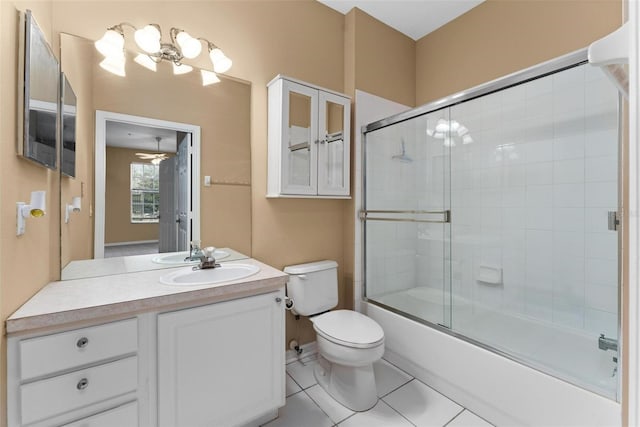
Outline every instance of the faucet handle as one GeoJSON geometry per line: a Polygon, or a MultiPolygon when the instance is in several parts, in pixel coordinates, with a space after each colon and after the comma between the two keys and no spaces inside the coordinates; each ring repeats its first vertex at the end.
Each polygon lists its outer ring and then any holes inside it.
{"type": "Polygon", "coordinates": [[[202,249],[203,254],[208,258],[212,258],[216,248],[211,246],[210,246],[202,249]]]}
{"type": "Polygon", "coordinates": [[[192,249],[199,250],[200,248],[200,244],[201,244],[200,240],[194,240],[190,242],[190,244],[192,249]]]}

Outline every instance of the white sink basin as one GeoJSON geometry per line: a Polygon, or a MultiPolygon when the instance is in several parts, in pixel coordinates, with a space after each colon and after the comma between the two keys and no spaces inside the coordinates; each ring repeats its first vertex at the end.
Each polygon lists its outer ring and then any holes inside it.
{"type": "MultiPolygon", "coordinates": [[[[190,264],[196,264],[200,261],[185,261],[185,258],[189,256],[189,252],[180,252],[164,255],[160,255],[153,258],[152,262],[159,264],[173,265],[190,264]]],[[[213,254],[215,259],[218,260],[224,259],[230,255],[227,251],[216,249],[213,254]]]]}
{"type": "Polygon", "coordinates": [[[193,270],[191,267],[179,270],[160,277],[160,283],[167,285],[176,285],[187,286],[206,285],[213,284],[245,278],[257,273],[260,270],[259,267],[251,264],[224,264],[216,268],[200,270],[193,270]]]}

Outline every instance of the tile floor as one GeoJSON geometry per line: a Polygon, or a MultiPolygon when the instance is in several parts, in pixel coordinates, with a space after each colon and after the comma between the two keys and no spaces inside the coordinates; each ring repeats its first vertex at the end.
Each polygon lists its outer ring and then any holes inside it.
{"type": "Polygon", "coordinates": [[[356,413],[334,401],[316,382],[313,373],[314,366],[317,362],[315,355],[287,364],[286,391],[287,398],[285,407],[280,409],[278,418],[268,423],[263,427],[330,427],[334,426],[349,427],[401,427],[405,426],[432,427],[490,427],[491,424],[446,397],[383,359],[374,365],[379,401],[373,408],[365,412],[356,413]]]}
{"type": "Polygon", "coordinates": [[[105,246],[105,250],[104,255],[105,258],[125,256],[136,255],[140,255],[158,253],[158,243],[156,242],[154,243],[147,243],[135,244],[112,246],[105,246]]]}

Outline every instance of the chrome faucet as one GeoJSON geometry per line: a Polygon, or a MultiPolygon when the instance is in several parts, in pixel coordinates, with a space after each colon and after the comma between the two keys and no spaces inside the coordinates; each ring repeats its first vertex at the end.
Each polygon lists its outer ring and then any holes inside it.
{"type": "Polygon", "coordinates": [[[190,247],[189,256],[184,259],[184,261],[192,261],[201,260],[202,256],[202,251],[200,247],[200,242],[199,240],[195,240],[190,242],[190,247]]]}
{"type": "Polygon", "coordinates": [[[215,251],[215,247],[207,247],[202,249],[201,254],[199,258],[200,262],[199,264],[193,267],[193,270],[204,269],[208,269],[220,267],[220,264],[216,263],[216,261],[213,255],[215,251]]]}
{"type": "Polygon", "coordinates": [[[598,345],[599,349],[604,350],[610,350],[617,351],[618,349],[618,341],[612,338],[606,338],[604,334],[600,334],[600,336],[598,339],[598,345]]]}

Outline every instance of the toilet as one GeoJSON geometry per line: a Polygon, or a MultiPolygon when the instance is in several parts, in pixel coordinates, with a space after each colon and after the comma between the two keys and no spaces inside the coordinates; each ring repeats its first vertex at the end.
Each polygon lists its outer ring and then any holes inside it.
{"type": "Polygon", "coordinates": [[[326,260],[309,263],[289,266],[283,269],[290,276],[287,285],[287,295],[293,302],[292,310],[294,314],[309,317],[317,334],[317,344],[320,357],[314,371],[315,379],[327,393],[344,406],[355,411],[365,411],[373,407],[377,402],[377,396],[373,363],[381,358],[384,352],[384,333],[381,327],[372,319],[360,313],[350,310],[328,311],[337,306],[338,299],[337,262],[326,260]]]}

